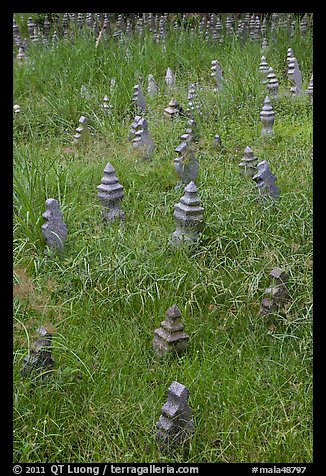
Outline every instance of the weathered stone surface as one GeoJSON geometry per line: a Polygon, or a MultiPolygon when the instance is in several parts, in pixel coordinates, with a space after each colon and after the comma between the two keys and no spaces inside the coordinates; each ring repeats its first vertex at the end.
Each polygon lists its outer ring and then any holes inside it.
{"type": "Polygon", "coordinates": [[[260,315],[265,316],[269,314],[276,313],[289,302],[290,298],[287,286],[288,278],[288,274],[283,270],[279,268],[274,268],[270,274],[271,279],[270,286],[265,290],[264,294],[265,296],[262,301],[260,311],[260,315]]]}
{"type": "Polygon", "coordinates": [[[42,226],[42,234],[48,245],[52,250],[62,252],[63,250],[67,235],[67,227],[63,220],[63,214],[59,207],[59,203],[56,199],[50,198],[46,200],[46,211],[42,215],[42,216],[46,222],[42,226]]]}
{"type": "Polygon", "coordinates": [[[134,86],[133,91],[133,99],[134,103],[138,109],[139,109],[140,113],[144,113],[146,110],[146,102],[141,90],[140,85],[139,86],[138,84],[134,86]]]}
{"type": "Polygon", "coordinates": [[[268,96],[266,96],[262,110],[260,113],[260,119],[262,123],[261,135],[273,135],[273,126],[275,118],[275,116],[270,100],[268,96]]]}
{"type": "Polygon", "coordinates": [[[158,87],[154,79],[154,76],[151,74],[149,74],[148,77],[148,85],[147,89],[148,95],[152,97],[156,95],[158,92],[158,87]]]}
{"type": "Polygon", "coordinates": [[[145,119],[141,118],[137,124],[137,129],[135,132],[135,137],[132,141],[132,145],[134,149],[141,150],[143,153],[143,159],[150,159],[155,146],[148,129],[148,124],[145,119]]]}
{"type": "Polygon", "coordinates": [[[189,390],[183,385],[174,380],[169,388],[168,399],[161,409],[161,415],[157,424],[157,439],[161,450],[167,453],[173,452],[183,445],[190,437],[194,430],[194,424],[191,417],[192,411],[188,404],[189,390]]]}
{"type": "Polygon", "coordinates": [[[76,129],[76,134],[74,135],[73,144],[77,146],[81,146],[89,141],[90,137],[90,133],[88,125],[88,120],[86,117],[82,116],[79,119],[79,125],[76,129]]]}
{"type": "Polygon", "coordinates": [[[52,334],[47,331],[43,326],[36,331],[41,335],[33,343],[31,347],[29,355],[24,358],[24,362],[21,371],[21,376],[30,376],[33,372],[51,368],[55,364],[52,355],[51,346],[52,334]]]}
{"type": "Polygon", "coordinates": [[[211,65],[211,72],[210,76],[213,77],[216,83],[217,90],[219,90],[222,88],[223,80],[223,71],[219,64],[217,60],[212,60],[211,65]]]}
{"type": "Polygon", "coordinates": [[[241,167],[241,171],[244,175],[249,177],[253,177],[257,171],[258,159],[258,158],[254,156],[252,149],[248,146],[244,149],[244,156],[239,164],[239,167],[241,167]]]}
{"type": "Polygon", "coordinates": [[[185,194],[175,206],[174,209],[174,216],[176,224],[176,229],[171,238],[171,243],[178,245],[185,242],[196,243],[199,239],[199,234],[203,226],[203,213],[204,209],[200,205],[200,201],[197,194],[198,190],[194,182],[190,182],[185,188],[185,194]]]}
{"type": "Polygon", "coordinates": [[[276,98],[278,95],[279,84],[277,79],[274,73],[274,71],[272,67],[270,67],[268,71],[267,77],[268,83],[267,81],[267,86],[269,97],[274,98],[276,98]]]}
{"type": "Polygon", "coordinates": [[[173,119],[176,116],[181,115],[183,114],[183,110],[176,100],[175,99],[171,99],[167,108],[164,109],[164,116],[169,119],[173,119]]]}
{"type": "Polygon", "coordinates": [[[256,183],[261,196],[263,197],[268,196],[274,199],[279,199],[279,187],[275,183],[276,178],[274,174],[270,171],[268,161],[261,161],[257,166],[258,171],[252,178],[256,183]]]}
{"type": "Polygon", "coordinates": [[[261,74],[263,83],[267,83],[268,82],[267,75],[269,71],[269,67],[267,62],[265,56],[262,56],[261,58],[261,62],[259,66],[259,70],[261,74]]]}
{"type": "Polygon", "coordinates": [[[172,91],[176,89],[176,79],[172,72],[171,68],[169,66],[166,71],[165,82],[168,88],[169,92],[174,92],[172,91]]]}
{"type": "Polygon", "coordinates": [[[139,122],[142,118],[143,117],[136,115],[133,122],[131,125],[131,129],[130,127],[128,139],[131,140],[135,138],[136,137],[135,135],[136,131],[140,129],[141,128],[141,124],[140,126],[139,122]]]}
{"type": "Polygon", "coordinates": [[[101,184],[97,187],[98,193],[98,197],[102,205],[103,209],[103,218],[106,223],[111,222],[114,220],[124,220],[125,215],[121,208],[121,202],[124,196],[123,187],[119,182],[115,170],[109,162],[104,169],[104,175],[101,180],[101,184]]]}
{"type": "Polygon", "coordinates": [[[198,174],[199,168],[199,164],[194,154],[194,152],[191,146],[191,140],[187,142],[183,142],[174,150],[178,153],[178,157],[174,159],[174,168],[179,177],[180,181],[177,186],[178,187],[183,184],[187,184],[192,181],[195,182],[198,174]]]}
{"type": "Polygon", "coordinates": [[[292,56],[289,58],[288,65],[288,69],[287,73],[290,84],[291,84],[290,91],[293,96],[300,96],[302,93],[302,77],[300,69],[296,58],[292,56]]]}
{"type": "Polygon", "coordinates": [[[154,331],[153,347],[156,354],[161,357],[170,354],[179,354],[186,350],[188,343],[189,336],[184,331],[184,326],[180,320],[181,316],[180,310],[175,304],[166,311],[166,316],[165,320],[161,322],[161,327],[154,331]]]}

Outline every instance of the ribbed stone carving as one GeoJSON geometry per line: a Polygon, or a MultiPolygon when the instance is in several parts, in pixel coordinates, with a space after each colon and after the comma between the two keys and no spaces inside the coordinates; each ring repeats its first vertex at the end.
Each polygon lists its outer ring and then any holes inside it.
{"type": "Polygon", "coordinates": [[[143,154],[143,159],[150,159],[155,146],[148,129],[148,124],[145,119],[141,118],[137,124],[137,129],[135,132],[135,137],[132,141],[132,145],[134,149],[141,150],[143,154]]]}
{"type": "Polygon", "coordinates": [[[194,154],[194,152],[191,146],[191,140],[188,140],[188,142],[183,142],[174,150],[178,153],[178,157],[174,159],[174,168],[180,180],[177,186],[177,189],[181,184],[186,184],[192,181],[195,182],[198,174],[199,168],[199,164],[194,154]]]}
{"type": "Polygon", "coordinates": [[[175,99],[171,99],[167,108],[164,109],[164,116],[169,119],[172,119],[177,116],[181,114],[183,114],[183,110],[176,100],[175,99]]]}
{"type": "Polygon", "coordinates": [[[262,79],[262,83],[266,83],[268,82],[267,75],[269,71],[269,67],[265,57],[266,56],[262,56],[261,59],[260,66],[259,64],[259,69],[262,79]]]}
{"type": "Polygon", "coordinates": [[[261,135],[273,135],[273,126],[275,118],[275,116],[270,100],[268,96],[266,96],[262,110],[260,113],[260,119],[262,123],[261,135]]]}
{"type": "Polygon", "coordinates": [[[79,125],[76,129],[76,133],[74,136],[73,142],[72,143],[77,146],[80,146],[84,144],[89,141],[90,137],[90,133],[88,125],[88,120],[86,117],[82,116],[79,119],[79,125]]]}
{"type": "Polygon", "coordinates": [[[105,222],[109,222],[115,220],[124,220],[125,215],[121,208],[121,202],[124,196],[123,187],[119,182],[116,172],[112,165],[109,162],[104,169],[104,175],[101,180],[101,184],[97,187],[98,193],[98,197],[102,205],[103,209],[103,218],[105,222]]]}
{"type": "Polygon", "coordinates": [[[200,203],[198,196],[198,191],[194,182],[190,182],[184,189],[185,192],[178,203],[174,207],[174,216],[176,224],[176,229],[171,238],[171,242],[174,244],[179,244],[187,242],[194,243],[198,242],[199,238],[199,234],[203,226],[203,212],[204,210],[200,203]]]}
{"type": "Polygon", "coordinates": [[[157,434],[156,436],[161,450],[167,453],[173,452],[185,443],[189,438],[194,430],[194,424],[191,417],[192,411],[188,404],[189,391],[184,385],[175,381],[169,386],[168,399],[161,409],[161,415],[157,424],[157,434]]]}
{"type": "Polygon", "coordinates": [[[177,306],[173,304],[166,312],[165,320],[161,322],[161,327],[154,331],[153,347],[156,354],[161,357],[170,354],[179,354],[186,350],[188,344],[189,336],[184,331],[184,326],[181,321],[181,313],[177,306]]]}
{"type": "Polygon", "coordinates": [[[279,84],[272,67],[270,67],[268,72],[267,77],[268,83],[267,81],[267,86],[269,97],[274,98],[276,98],[278,95],[279,84]]]}
{"type": "Polygon", "coordinates": [[[254,156],[252,149],[248,146],[244,149],[244,156],[239,164],[239,167],[241,167],[241,171],[244,175],[249,177],[253,177],[257,171],[258,159],[258,158],[254,156]]]}

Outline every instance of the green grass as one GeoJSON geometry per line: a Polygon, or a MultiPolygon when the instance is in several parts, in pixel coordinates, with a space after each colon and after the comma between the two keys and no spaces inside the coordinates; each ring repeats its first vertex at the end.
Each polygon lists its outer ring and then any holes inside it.
{"type": "Polygon", "coordinates": [[[304,90],[308,86],[312,70],[312,36],[288,38],[280,33],[274,44],[267,34],[269,50],[266,56],[280,83],[280,98],[271,100],[275,115],[274,139],[261,138],[259,115],[267,92],[259,77],[260,42],[239,43],[233,36],[222,44],[209,45],[201,38],[171,33],[166,43],[166,53],[147,36],[142,43],[135,37],[127,45],[129,53],[111,39],[95,48],[94,40],[78,37],[72,45],[61,40],[57,49],[30,46],[28,63],[22,66],[14,63],[14,104],[19,104],[23,110],[14,120],[14,460],[21,462],[267,462],[302,463],[312,461],[312,109],[308,95],[293,99],[287,95],[286,52],[291,45],[302,71],[304,90]],[[173,210],[183,191],[174,189],[176,179],[173,167],[174,150],[186,128],[185,118],[169,124],[162,115],[171,98],[163,84],[168,65],[177,76],[176,100],[186,109],[188,83],[196,81],[202,86],[205,114],[200,125],[201,138],[196,151],[200,164],[197,186],[206,219],[201,245],[194,249],[170,249],[169,238],[175,228],[173,210]],[[155,443],[156,423],[173,379],[188,387],[195,426],[188,453],[163,456],[155,443]],[[171,304],[177,304],[190,339],[188,351],[180,357],[158,361],[151,350],[154,333],[171,304]],[[126,138],[134,115],[131,104],[133,86],[140,75],[144,78],[143,91],[149,107],[146,117],[156,146],[151,162],[141,161],[126,138]],[[260,160],[267,160],[280,188],[281,200],[263,208],[256,203],[255,183],[240,174],[238,165],[248,144],[260,160]],[[112,163],[125,193],[122,206],[126,216],[124,225],[103,226],[97,191],[106,163],[112,163]],[[19,371],[40,324],[52,328],[55,365],[45,377],[21,378],[19,371]],[[58,198],[68,229],[66,249],[62,257],[49,253],[42,240],[41,229],[46,198],[58,198]],[[264,289],[269,285],[269,273],[276,265],[289,271],[290,306],[267,320],[258,316],[264,289]],[[80,115],[88,116],[93,142],[72,155],[69,149],[80,115]],[[215,95],[209,75],[212,60],[217,58],[224,71],[224,89],[215,95]],[[111,99],[115,113],[111,119],[105,118],[99,106],[114,77],[119,85],[111,99]],[[161,92],[154,98],[146,97],[147,76],[152,72],[161,92]],[[217,132],[225,148],[217,153],[210,146],[217,132]],[[92,95],[88,101],[79,94],[83,83],[92,95]]]}

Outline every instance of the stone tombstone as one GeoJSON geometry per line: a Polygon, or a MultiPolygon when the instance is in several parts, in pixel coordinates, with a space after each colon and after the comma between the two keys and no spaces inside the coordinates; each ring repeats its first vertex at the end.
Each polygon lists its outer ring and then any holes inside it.
{"type": "Polygon", "coordinates": [[[183,110],[176,100],[175,99],[171,99],[167,108],[164,109],[164,116],[169,119],[174,119],[175,117],[183,114],[183,110]]]}
{"type": "Polygon", "coordinates": [[[155,96],[158,92],[158,88],[156,82],[155,82],[153,74],[149,74],[148,77],[148,84],[147,91],[149,96],[151,97],[155,96]]]}
{"type": "Polygon", "coordinates": [[[267,76],[267,80],[268,80],[267,84],[267,88],[269,96],[269,97],[273,98],[277,98],[278,97],[279,83],[275,75],[274,71],[272,67],[270,67],[267,76]]]}
{"type": "Polygon", "coordinates": [[[313,104],[313,75],[312,73],[311,78],[309,84],[309,85],[306,91],[305,90],[306,94],[310,97],[311,104],[313,104]]]}
{"type": "Polygon", "coordinates": [[[279,268],[274,268],[270,274],[271,281],[269,287],[265,290],[259,314],[263,316],[279,311],[283,306],[287,304],[290,298],[287,285],[288,279],[288,274],[283,270],[279,268]]]}
{"type": "Polygon", "coordinates": [[[181,313],[177,306],[173,304],[166,312],[165,320],[161,322],[161,327],[155,330],[154,333],[153,345],[154,351],[159,357],[163,357],[169,354],[180,354],[187,349],[189,337],[184,331],[184,326],[181,321],[181,313]]]}
{"type": "Polygon", "coordinates": [[[273,135],[273,126],[275,118],[275,116],[270,100],[268,96],[265,97],[265,98],[263,107],[261,112],[260,113],[260,119],[262,124],[261,135],[265,135],[270,136],[268,135],[273,135]]]}
{"type": "Polygon", "coordinates": [[[52,338],[52,334],[47,331],[43,326],[36,331],[41,335],[33,342],[29,354],[24,358],[23,365],[21,372],[21,376],[29,376],[35,372],[52,368],[55,362],[52,357],[51,344],[52,338]]]}
{"type": "Polygon", "coordinates": [[[169,92],[174,92],[172,91],[176,89],[176,77],[174,76],[170,67],[168,67],[166,72],[165,81],[166,84],[168,88],[169,92]]]}
{"type": "Polygon", "coordinates": [[[131,125],[129,132],[128,140],[131,140],[136,137],[135,136],[136,131],[140,129],[141,128],[141,124],[140,126],[139,122],[142,119],[141,116],[137,116],[139,115],[135,116],[134,120],[131,125]]]}
{"type": "Polygon", "coordinates": [[[294,57],[290,57],[289,60],[288,65],[288,69],[287,73],[290,84],[291,84],[290,91],[293,96],[300,96],[302,93],[302,77],[300,69],[298,65],[297,59],[294,57]]]}
{"type": "Polygon", "coordinates": [[[267,52],[268,48],[267,39],[264,37],[262,41],[261,51],[262,55],[266,55],[264,54],[267,52]]]}
{"type": "Polygon", "coordinates": [[[79,119],[79,125],[76,129],[76,133],[74,136],[73,142],[72,143],[77,146],[79,146],[85,144],[90,138],[90,133],[88,125],[88,120],[85,116],[81,116],[79,119]]]}
{"type": "Polygon", "coordinates": [[[155,146],[148,129],[148,124],[145,119],[141,118],[137,125],[137,129],[135,132],[135,137],[132,141],[132,145],[134,149],[142,150],[144,159],[150,159],[155,146]]]}
{"type": "Polygon", "coordinates": [[[46,211],[42,215],[45,221],[41,228],[43,237],[46,241],[50,249],[54,251],[63,252],[63,250],[67,236],[67,227],[63,220],[63,214],[59,207],[59,203],[57,199],[50,198],[45,201],[46,207],[46,211]]]}
{"type": "Polygon", "coordinates": [[[33,35],[35,26],[36,26],[34,22],[32,17],[29,17],[27,23],[28,32],[30,37],[33,35]]]}
{"type": "Polygon", "coordinates": [[[190,182],[195,182],[198,174],[199,168],[199,164],[194,154],[194,152],[191,146],[191,140],[187,142],[183,142],[174,150],[178,153],[178,157],[174,159],[174,168],[180,180],[176,187],[176,189],[183,185],[187,184],[190,182]]]}
{"type": "Polygon", "coordinates": [[[267,83],[268,81],[267,76],[269,71],[269,67],[267,62],[265,56],[262,56],[261,59],[260,66],[259,64],[259,69],[262,79],[262,83],[267,83]]]}
{"type": "Polygon", "coordinates": [[[58,47],[59,37],[57,31],[54,31],[52,37],[52,45],[55,49],[56,48],[58,47]]]}
{"type": "Polygon", "coordinates": [[[124,196],[123,187],[119,182],[116,172],[112,165],[109,162],[104,169],[104,175],[101,180],[101,184],[97,187],[98,193],[98,197],[102,205],[102,215],[105,223],[113,222],[115,220],[119,220],[123,221],[125,217],[124,213],[121,209],[121,202],[124,196]]]}
{"type": "Polygon", "coordinates": [[[198,196],[198,191],[194,182],[190,182],[184,189],[185,192],[178,203],[174,207],[174,216],[176,224],[176,229],[171,238],[171,244],[178,245],[184,243],[197,243],[199,240],[199,234],[202,229],[204,223],[203,220],[203,213],[204,209],[201,205],[198,196]]]}
{"type": "Polygon", "coordinates": [[[293,51],[291,47],[289,47],[287,51],[287,63],[291,62],[290,61],[294,56],[294,55],[293,51]]]}
{"type": "Polygon", "coordinates": [[[257,172],[258,158],[254,156],[252,149],[248,146],[244,149],[244,156],[239,164],[239,167],[241,167],[241,171],[245,176],[250,177],[252,178],[255,174],[257,172]]]}
{"type": "Polygon", "coordinates": [[[166,453],[171,453],[184,445],[194,431],[194,424],[191,417],[192,411],[188,404],[189,390],[183,385],[174,380],[169,388],[168,399],[161,409],[161,415],[157,423],[157,433],[156,435],[159,446],[162,451],[166,453]]]}
{"type": "Polygon", "coordinates": [[[219,64],[217,60],[212,60],[211,65],[211,72],[210,76],[213,77],[216,83],[217,90],[219,90],[222,88],[223,78],[223,71],[219,64]]]}
{"type": "Polygon", "coordinates": [[[19,50],[17,56],[16,56],[18,64],[22,65],[23,64],[26,62],[26,55],[23,47],[19,47],[19,50]]]}
{"type": "Polygon", "coordinates": [[[258,172],[251,178],[256,182],[259,192],[262,197],[270,197],[274,199],[279,199],[279,187],[275,184],[276,178],[274,174],[270,171],[268,161],[261,161],[257,166],[258,172]]]}
{"type": "Polygon", "coordinates": [[[138,108],[141,113],[145,113],[146,109],[146,102],[141,90],[140,85],[139,86],[138,84],[133,87],[133,101],[136,107],[137,108],[138,108]]]}

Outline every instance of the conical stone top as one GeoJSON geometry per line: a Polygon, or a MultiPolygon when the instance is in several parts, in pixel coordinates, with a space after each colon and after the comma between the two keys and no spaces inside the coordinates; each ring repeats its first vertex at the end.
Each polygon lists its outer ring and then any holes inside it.
{"type": "Polygon", "coordinates": [[[203,224],[203,213],[204,209],[200,205],[200,201],[197,194],[198,190],[194,182],[192,180],[184,189],[185,193],[184,194],[174,208],[174,216],[176,223],[176,230],[171,236],[172,243],[189,242],[197,242],[199,238],[199,232],[201,231],[203,224]]]}
{"type": "Polygon", "coordinates": [[[275,117],[275,116],[270,100],[268,96],[265,97],[265,98],[263,107],[261,112],[260,113],[260,119],[262,123],[263,126],[261,131],[261,135],[269,135],[273,134],[273,125],[275,117]]]}
{"type": "Polygon", "coordinates": [[[102,205],[103,209],[103,217],[105,221],[112,221],[116,219],[124,220],[124,213],[121,209],[121,202],[124,196],[123,187],[119,182],[114,168],[109,162],[104,169],[104,175],[101,180],[101,184],[97,187],[98,193],[98,197],[102,205]]]}

